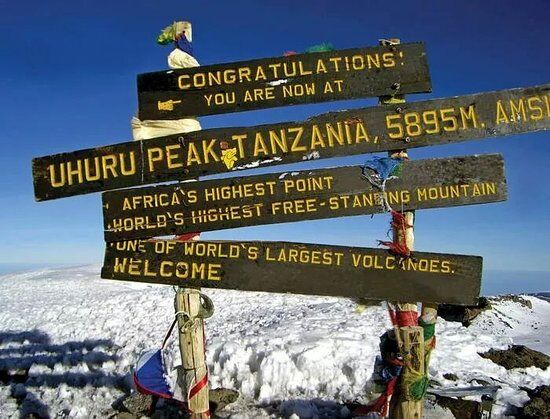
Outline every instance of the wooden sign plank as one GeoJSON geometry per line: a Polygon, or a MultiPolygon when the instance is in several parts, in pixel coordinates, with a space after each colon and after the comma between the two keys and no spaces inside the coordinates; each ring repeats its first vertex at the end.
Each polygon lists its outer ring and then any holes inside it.
{"type": "Polygon", "coordinates": [[[458,304],[474,304],[479,296],[482,266],[482,257],[415,252],[412,258],[401,261],[386,250],[365,248],[281,242],[179,242],[171,240],[145,241],[135,241],[107,243],[104,265],[101,274],[101,278],[182,286],[270,292],[349,297],[360,297],[382,300],[400,300],[458,304]]]}
{"type": "Polygon", "coordinates": [[[182,180],[215,173],[224,173],[257,167],[300,162],[306,160],[393,150],[418,147],[545,130],[550,129],[550,84],[540,86],[417,102],[357,109],[320,115],[306,121],[281,123],[258,126],[212,129],[142,141],[130,142],[37,158],[33,160],[33,173],[36,199],[40,201],[93,192],[175,180],[182,180]]]}
{"type": "MultiPolygon", "coordinates": [[[[106,192],[103,195],[104,224],[106,241],[114,241],[199,231],[208,231],[248,226],[378,213],[382,211],[380,190],[362,176],[362,167],[355,166],[297,172],[221,179],[106,192]]],[[[390,178],[386,184],[386,193],[389,204],[399,211],[487,203],[505,200],[507,194],[502,155],[487,155],[413,161],[403,163],[398,177],[390,178]]]]}
{"type": "Polygon", "coordinates": [[[317,53],[296,54],[291,56],[262,59],[140,74],[137,79],[138,89],[139,119],[177,119],[190,116],[208,115],[300,104],[408,93],[431,92],[431,84],[424,43],[411,43],[400,45],[350,49],[317,53]]]}

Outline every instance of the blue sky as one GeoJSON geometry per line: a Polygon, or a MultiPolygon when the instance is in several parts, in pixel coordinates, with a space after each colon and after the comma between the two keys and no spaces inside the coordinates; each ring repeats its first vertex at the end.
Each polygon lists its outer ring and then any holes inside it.
{"type": "MultiPolygon", "coordinates": [[[[517,1],[293,1],[162,1],[30,1],[5,3],[0,16],[0,139],[3,151],[0,155],[0,214],[4,236],[0,243],[0,264],[60,264],[101,263],[103,246],[100,193],[39,203],[33,200],[31,161],[32,157],[131,140],[130,119],[137,107],[136,74],[166,68],[166,57],[171,48],[156,45],[157,32],[173,20],[189,20],[193,23],[194,53],[202,65],[280,55],[287,50],[301,51],[320,42],[331,42],[337,49],[376,45],[379,38],[398,37],[404,41],[426,41],[434,92],[429,95],[408,95],[408,101],[549,83],[550,56],[548,52],[550,5],[547,0],[517,1]]],[[[523,271],[550,271],[549,242],[550,171],[548,163],[550,156],[549,132],[411,150],[412,159],[498,152],[504,154],[509,185],[509,200],[504,203],[421,211],[417,212],[416,245],[417,250],[482,255],[488,270],[523,271]]],[[[203,238],[282,240],[366,246],[376,246],[376,240],[385,238],[389,216],[379,215],[236,229],[204,234],[203,238]]],[[[301,119],[324,111],[376,104],[374,99],[271,109],[200,118],[203,128],[254,124],[301,119]]],[[[363,163],[365,156],[314,162],[315,167],[363,163]]],[[[279,166],[268,170],[280,171],[286,168],[279,166]]]]}

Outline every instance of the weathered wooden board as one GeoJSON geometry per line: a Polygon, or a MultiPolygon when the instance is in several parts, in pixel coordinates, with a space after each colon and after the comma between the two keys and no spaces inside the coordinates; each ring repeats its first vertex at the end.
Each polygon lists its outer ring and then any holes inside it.
{"type": "Polygon", "coordinates": [[[482,257],[415,252],[412,258],[401,262],[387,251],[380,249],[280,242],[179,242],[171,240],[145,241],[135,241],[107,243],[102,278],[183,286],[271,292],[350,297],[362,297],[381,300],[400,300],[460,304],[474,304],[479,296],[482,266],[482,257]]]}
{"type": "Polygon", "coordinates": [[[290,105],[408,93],[430,92],[431,85],[424,43],[411,43],[393,46],[381,46],[287,56],[148,73],[139,75],[137,80],[138,86],[139,118],[144,119],[178,119],[184,117],[217,114],[290,105]]]}
{"type": "Polygon", "coordinates": [[[305,160],[401,149],[405,145],[410,148],[545,130],[550,129],[550,84],[540,86],[426,101],[373,107],[323,114],[303,122],[289,122],[251,127],[220,128],[142,141],[130,142],[33,159],[33,171],[36,200],[45,200],[80,194],[173,180],[181,180],[209,174],[230,172],[255,167],[300,162],[305,160]]]}
{"type": "MultiPolygon", "coordinates": [[[[111,241],[232,228],[247,226],[378,213],[382,211],[380,190],[362,176],[362,167],[355,166],[287,173],[279,173],[255,176],[230,178],[105,192],[103,196],[105,239],[111,241]]],[[[386,194],[391,207],[400,210],[422,209],[505,201],[507,194],[502,155],[486,155],[403,162],[400,175],[386,182],[386,194]]]]}

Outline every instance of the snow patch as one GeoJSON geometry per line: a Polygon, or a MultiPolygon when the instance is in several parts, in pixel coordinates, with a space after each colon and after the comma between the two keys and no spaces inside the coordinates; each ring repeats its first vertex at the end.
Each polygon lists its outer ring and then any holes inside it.
{"type": "MultiPolygon", "coordinates": [[[[111,405],[132,388],[132,367],[142,352],[159,347],[173,317],[173,291],[170,287],[101,280],[98,266],[46,270],[0,276],[0,370],[14,378],[0,381],[0,417],[17,417],[24,412],[41,412],[53,417],[58,416],[80,418],[109,416],[113,413],[111,405]]],[[[378,338],[390,325],[385,307],[370,307],[361,314],[355,313],[355,303],[347,299],[204,289],[214,302],[216,311],[206,325],[208,362],[212,387],[224,387],[239,390],[243,398],[226,411],[238,417],[269,417],[273,412],[258,406],[278,406],[278,416],[315,417],[330,412],[335,417],[347,415],[336,402],[345,401],[365,402],[374,397],[372,374],[375,357],[379,353],[378,338]]],[[[507,348],[513,341],[550,354],[550,338],[546,332],[550,319],[550,303],[533,297],[524,297],[532,303],[532,309],[507,300],[493,302],[494,309],[483,313],[467,328],[458,323],[439,320],[437,326],[437,346],[430,365],[431,378],[443,387],[464,386],[483,383],[500,386],[493,415],[500,418],[510,405],[520,406],[528,399],[521,387],[533,388],[550,382],[550,369],[525,368],[509,371],[477,354],[492,348],[507,348]],[[442,377],[446,373],[456,374],[459,380],[451,381],[442,377]]],[[[176,367],[181,364],[175,334],[166,353],[166,362],[171,368],[170,379],[176,381],[176,367]]]]}
{"type": "Polygon", "coordinates": [[[282,161],[282,157],[274,156],[270,159],[262,159],[258,160],[242,165],[233,167],[232,169],[233,171],[238,170],[254,168],[258,167],[262,165],[280,161],[282,161]]]}

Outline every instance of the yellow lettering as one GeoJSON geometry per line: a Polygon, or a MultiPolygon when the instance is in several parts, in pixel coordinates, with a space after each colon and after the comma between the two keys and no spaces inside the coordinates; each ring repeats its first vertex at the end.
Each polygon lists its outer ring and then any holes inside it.
{"type": "Polygon", "coordinates": [[[191,86],[192,85],[184,80],[190,80],[190,76],[188,75],[182,75],[178,77],[178,86],[180,90],[189,89],[191,86]]]}
{"type": "Polygon", "coordinates": [[[291,147],[291,152],[306,151],[307,151],[307,147],[303,145],[299,145],[303,132],[303,128],[301,127],[293,127],[295,128],[290,128],[288,129],[289,133],[293,133],[297,134],[294,137],[291,147]]]}
{"type": "Polygon", "coordinates": [[[315,123],[312,127],[312,131],[311,148],[312,150],[316,148],[316,147],[320,145],[323,149],[325,146],[324,141],[321,133],[318,126],[315,123]]]}
{"type": "Polygon", "coordinates": [[[259,152],[263,153],[266,157],[269,153],[269,151],[265,142],[260,132],[257,132],[255,138],[254,149],[253,156],[256,157],[261,153],[259,152]]]}
{"type": "Polygon", "coordinates": [[[180,145],[176,144],[172,145],[166,146],[166,153],[167,165],[169,169],[174,169],[183,167],[183,162],[177,162],[173,160],[177,160],[181,156],[175,151],[181,149],[180,145]]]}
{"type": "Polygon", "coordinates": [[[51,186],[55,188],[64,186],[66,181],[64,166],[66,164],[62,163],[61,163],[59,168],[59,172],[60,178],[56,180],[56,173],[54,164],[49,166],[50,178],[50,182],[51,186]]]}
{"type": "Polygon", "coordinates": [[[194,142],[189,142],[188,145],[187,161],[187,165],[189,166],[194,163],[199,165],[202,163],[199,155],[198,151],[194,142]]]}
{"type": "Polygon", "coordinates": [[[497,101],[497,109],[496,124],[499,124],[504,123],[508,124],[510,121],[504,108],[501,101],[497,101]]]}
{"type": "Polygon", "coordinates": [[[149,172],[154,172],[155,168],[154,167],[154,162],[158,162],[163,160],[163,156],[162,149],[158,147],[152,147],[154,148],[149,148],[147,151],[149,172]]]}

